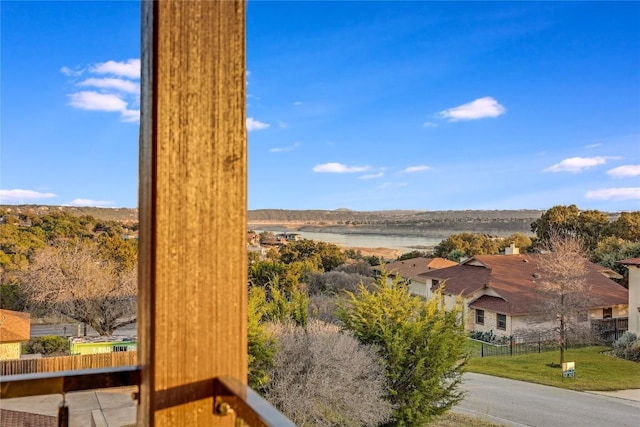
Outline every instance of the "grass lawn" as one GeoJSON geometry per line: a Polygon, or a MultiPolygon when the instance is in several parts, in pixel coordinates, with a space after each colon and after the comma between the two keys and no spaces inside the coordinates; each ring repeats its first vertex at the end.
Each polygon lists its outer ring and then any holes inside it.
{"type": "MultiPolygon", "coordinates": [[[[511,356],[505,356],[479,357],[472,352],[467,367],[467,371],[542,384],[580,391],[590,390],[605,391],[640,388],[640,363],[623,360],[609,356],[605,352],[609,351],[609,347],[595,346],[582,348],[570,349],[565,353],[565,361],[574,361],[576,369],[576,378],[563,379],[560,367],[551,367],[547,365],[559,363],[559,351],[552,351],[511,356]]],[[[469,344],[471,350],[474,344],[469,344]]]]}

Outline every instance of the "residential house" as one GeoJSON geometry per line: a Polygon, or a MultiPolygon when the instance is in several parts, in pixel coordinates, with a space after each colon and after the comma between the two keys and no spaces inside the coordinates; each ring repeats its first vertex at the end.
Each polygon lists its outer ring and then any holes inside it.
{"type": "Polygon", "coordinates": [[[302,240],[302,236],[300,234],[296,233],[292,233],[284,232],[286,233],[281,233],[276,236],[279,238],[283,238],[287,241],[289,242],[302,240]]]}
{"type": "Polygon", "coordinates": [[[69,339],[70,345],[70,354],[75,355],[82,355],[108,353],[126,351],[137,351],[137,341],[136,337],[106,336],[101,336],[99,337],[77,337],[69,339]]]}
{"type": "Polygon", "coordinates": [[[21,355],[21,344],[30,339],[30,314],[11,310],[0,309],[0,360],[20,359],[21,355]]]}
{"type": "Polygon", "coordinates": [[[431,288],[427,284],[427,279],[419,274],[434,270],[458,265],[456,262],[437,257],[435,258],[418,257],[394,262],[374,267],[377,272],[385,271],[388,275],[388,279],[391,280],[398,278],[402,281],[408,284],[410,291],[414,294],[427,298],[431,298],[431,288]]]}
{"type": "MultiPolygon", "coordinates": [[[[466,260],[457,266],[425,272],[420,275],[433,290],[442,285],[447,307],[453,307],[457,296],[461,296],[464,304],[465,328],[470,331],[492,331],[499,336],[509,336],[520,330],[532,329],[539,314],[543,296],[536,289],[541,278],[538,265],[542,258],[537,254],[515,254],[510,255],[479,255],[466,260]]],[[[628,293],[626,289],[608,277],[609,272],[604,272],[602,267],[586,261],[587,279],[594,302],[583,314],[585,322],[589,321],[593,323],[599,319],[614,319],[625,318],[628,314],[628,293]]]]}
{"type": "Polygon", "coordinates": [[[632,258],[619,261],[617,262],[620,264],[626,265],[628,269],[628,303],[629,311],[628,330],[637,334],[640,334],[640,258],[632,258]]]}

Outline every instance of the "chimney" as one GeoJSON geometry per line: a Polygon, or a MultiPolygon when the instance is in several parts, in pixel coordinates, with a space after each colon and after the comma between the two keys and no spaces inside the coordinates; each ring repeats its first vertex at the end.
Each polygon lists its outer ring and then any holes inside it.
{"type": "Polygon", "coordinates": [[[505,248],[505,255],[515,255],[519,254],[519,247],[518,249],[515,245],[515,243],[511,243],[509,247],[507,248],[505,248]]]}

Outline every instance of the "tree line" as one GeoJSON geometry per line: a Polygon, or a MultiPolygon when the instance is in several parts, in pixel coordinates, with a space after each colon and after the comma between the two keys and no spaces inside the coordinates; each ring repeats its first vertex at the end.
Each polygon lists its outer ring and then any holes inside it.
{"type": "MultiPolygon", "coordinates": [[[[300,425],[421,425],[455,405],[462,397],[458,387],[466,359],[465,338],[460,304],[447,313],[439,295],[428,302],[410,294],[406,285],[374,274],[371,265],[379,261],[328,243],[300,240],[269,251],[265,260],[249,253],[248,274],[249,282],[248,325],[249,383],[300,425]],[[292,389],[302,398],[290,399],[292,389]]],[[[18,215],[0,211],[0,254],[2,307],[35,310],[36,314],[56,312],[91,325],[102,334],[110,334],[116,328],[135,319],[135,302],[137,243],[135,239],[124,239],[135,231],[136,226],[63,213],[40,215],[18,215]]],[[[496,253],[513,243],[524,251],[532,251],[543,246],[551,235],[577,236],[587,242],[591,258],[600,257],[609,264],[623,258],[640,256],[640,212],[623,213],[613,221],[595,211],[580,211],[574,205],[553,207],[531,224],[533,237],[518,233],[503,239],[469,232],[453,235],[436,246],[436,255],[454,259],[486,253],[496,253]]]]}
{"type": "Polygon", "coordinates": [[[515,233],[507,237],[498,237],[482,234],[465,232],[452,235],[440,242],[434,249],[433,255],[459,262],[463,257],[470,257],[476,255],[488,255],[501,253],[513,243],[522,252],[534,252],[544,249],[553,235],[557,238],[569,236],[579,238],[584,248],[584,255],[593,262],[613,270],[624,277],[621,283],[627,287],[628,281],[628,270],[616,261],[640,256],[640,211],[622,212],[612,221],[610,214],[594,210],[581,210],[575,205],[562,206],[558,204],[543,213],[540,218],[531,223],[531,236],[520,233],[515,233]]]}

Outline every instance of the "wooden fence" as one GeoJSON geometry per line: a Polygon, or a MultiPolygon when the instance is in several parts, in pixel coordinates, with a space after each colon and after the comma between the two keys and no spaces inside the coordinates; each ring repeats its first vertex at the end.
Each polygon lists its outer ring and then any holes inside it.
{"type": "Polygon", "coordinates": [[[112,367],[133,365],[137,364],[137,351],[125,351],[123,352],[117,352],[83,355],[48,357],[37,359],[32,359],[10,360],[0,361],[0,375],[10,375],[49,372],[75,370],[112,367]]]}

